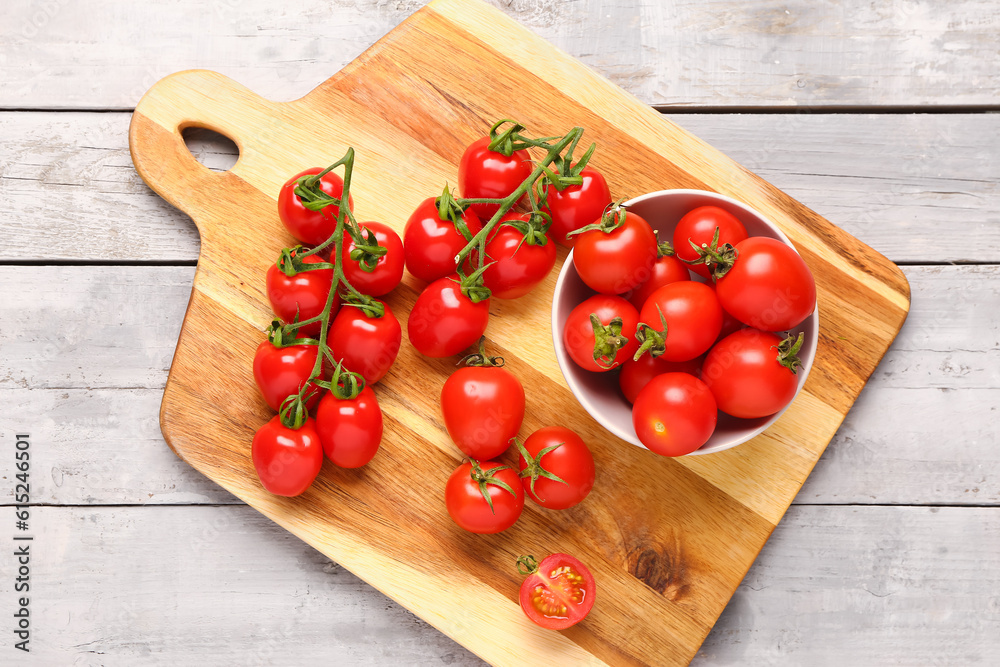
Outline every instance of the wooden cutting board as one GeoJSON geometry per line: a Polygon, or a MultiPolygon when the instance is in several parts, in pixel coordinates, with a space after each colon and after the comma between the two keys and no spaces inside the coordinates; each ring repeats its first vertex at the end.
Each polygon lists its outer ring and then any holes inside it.
{"type": "MultiPolygon", "coordinates": [[[[837,429],[907,316],[909,288],[901,272],[885,258],[480,1],[438,0],[411,17],[339,73],[300,100],[274,104],[216,72],[186,71],[162,79],[140,101],[130,127],[131,153],[138,173],[160,195],[193,218],[201,234],[201,254],[190,301],[162,403],[161,424],[165,438],[180,458],[493,664],[686,664],[696,651],[837,429]],[[396,365],[376,390],[387,420],[382,450],[366,469],[340,470],[327,463],[313,487],[297,500],[271,496],[257,483],[249,453],[255,429],[271,416],[252,382],[251,358],[271,317],[263,289],[265,271],[281,247],[293,244],[275,215],[278,188],[291,174],[338,159],[349,145],[358,150],[353,192],[359,220],[383,220],[400,231],[416,203],[457,181],[457,162],[464,148],[503,116],[517,118],[537,136],[560,134],[578,124],[599,147],[592,164],[606,174],[615,198],[669,188],[699,188],[726,194],[757,208],[784,230],[810,265],[818,283],[821,318],[819,352],[804,391],[776,425],[750,443],[718,454],[670,460],[615,439],[586,414],[567,389],[554,358],[548,321],[557,268],[536,292],[518,301],[492,301],[488,338],[525,386],[530,406],[521,434],[552,424],[571,425],[591,445],[599,471],[593,494],[577,508],[557,513],[528,505],[517,526],[497,536],[468,535],[453,524],[442,502],[444,482],[462,457],[447,436],[439,413],[438,394],[455,361],[423,359],[405,340],[396,365]],[[525,619],[517,604],[517,555],[571,552],[590,566],[599,584],[596,607],[584,623],[563,632],[541,631],[525,619]],[[239,162],[227,173],[214,173],[193,160],[180,133],[191,126],[209,128],[232,138],[240,148],[239,162]]],[[[403,321],[421,286],[410,275],[387,301],[403,321]]]]}

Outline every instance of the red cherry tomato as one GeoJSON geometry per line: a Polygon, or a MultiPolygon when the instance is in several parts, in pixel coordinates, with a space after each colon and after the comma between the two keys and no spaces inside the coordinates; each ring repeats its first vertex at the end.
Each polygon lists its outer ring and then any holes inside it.
{"type": "MultiPolygon", "coordinates": [[[[735,332],[715,345],[706,357],[702,378],[713,394],[720,410],[735,417],[750,419],[772,415],[782,409],[793,400],[798,386],[798,376],[789,366],[782,363],[783,356],[778,348],[784,340],[775,334],[748,328],[735,332]]],[[[784,362],[797,367],[798,358],[784,362]]]]}
{"type": "Polygon", "coordinates": [[[291,429],[282,424],[279,416],[275,416],[255,433],[252,443],[252,460],[257,474],[264,488],[274,494],[284,496],[298,496],[312,484],[322,466],[323,452],[314,419],[308,419],[300,429],[291,429]]]}
{"type": "Polygon", "coordinates": [[[667,324],[666,349],[661,356],[664,360],[678,362],[692,359],[708,351],[717,338],[722,325],[722,310],[715,292],[705,284],[692,281],[683,281],[669,284],[656,290],[647,300],[640,312],[640,322],[651,325],[656,330],[662,330],[661,312],[667,324]]]}
{"type": "Polygon", "coordinates": [[[360,308],[353,306],[344,306],[334,320],[327,338],[334,359],[341,361],[348,370],[361,374],[368,385],[373,385],[383,378],[394,362],[400,348],[402,336],[400,324],[387,304],[380,302],[384,307],[383,317],[370,317],[360,308]]]}
{"type": "Polygon", "coordinates": [[[383,296],[400,284],[405,261],[403,243],[398,235],[390,226],[377,222],[359,223],[367,239],[367,230],[373,232],[380,246],[386,248],[386,254],[379,257],[373,271],[365,271],[358,261],[350,259],[350,254],[357,246],[348,232],[344,234],[342,249],[342,263],[345,277],[349,283],[362,293],[371,296],[383,296]]]}
{"type": "Polygon", "coordinates": [[[583,180],[582,185],[570,185],[559,191],[550,183],[547,187],[546,206],[542,209],[552,217],[552,224],[549,230],[549,237],[566,247],[574,247],[578,236],[567,237],[567,234],[600,219],[604,211],[612,202],[610,191],[605,178],[593,168],[585,167],[580,174],[583,180]]]}
{"type": "Polygon", "coordinates": [[[655,376],[670,372],[685,372],[698,378],[704,357],[700,356],[690,360],[681,362],[673,362],[645,353],[637,360],[629,359],[622,365],[622,369],[619,375],[619,385],[628,402],[633,403],[640,392],[655,376]]]}
{"type": "MultiPolygon", "coordinates": [[[[269,407],[273,410],[279,410],[282,403],[288,396],[297,394],[302,385],[309,379],[317,359],[318,349],[317,345],[292,345],[280,348],[265,339],[258,347],[254,356],[253,369],[255,381],[269,407]]],[[[307,407],[313,408],[319,400],[321,389],[313,385],[317,392],[307,401],[307,407]]]]}
{"type": "Polygon", "coordinates": [[[577,235],[573,253],[573,262],[582,280],[595,291],[605,294],[621,294],[637,287],[650,277],[657,258],[657,241],[654,231],[642,217],[630,212],[626,212],[624,224],[611,232],[593,229],[577,235]]]}
{"type": "Polygon", "coordinates": [[[750,237],[736,246],[737,258],[731,269],[716,282],[716,291],[722,307],[743,323],[763,331],[784,331],[794,328],[813,313],[816,303],[816,285],[809,268],[795,250],[778,240],[764,237],[750,237]]]}
{"type": "Polygon", "coordinates": [[[408,337],[419,352],[430,357],[445,357],[457,354],[477,342],[486,330],[489,314],[489,299],[475,303],[461,291],[457,276],[435,280],[423,290],[415,302],[408,319],[408,337]]]}
{"type": "Polygon", "coordinates": [[[446,507],[453,520],[462,528],[473,533],[488,534],[498,533],[512,526],[522,513],[524,502],[523,490],[516,472],[512,468],[493,461],[479,462],[472,460],[460,465],[448,479],[445,490],[446,507]]]}
{"type": "MultiPolygon", "coordinates": [[[[406,269],[418,279],[430,282],[449,275],[456,272],[455,258],[469,242],[450,220],[440,220],[435,196],[423,201],[409,218],[404,229],[403,245],[406,269]]],[[[482,227],[477,215],[470,210],[461,216],[471,235],[475,235],[482,227]]]]}
{"type": "Polygon", "coordinates": [[[563,343],[566,350],[575,363],[587,370],[598,372],[604,372],[616,367],[633,356],[638,347],[638,342],[635,338],[636,327],[639,321],[636,309],[626,300],[618,296],[599,295],[589,298],[573,309],[567,319],[563,335],[563,343]],[[617,335],[607,331],[603,332],[600,341],[596,340],[594,328],[590,319],[591,314],[596,314],[601,324],[607,329],[613,319],[620,317],[622,321],[621,333],[617,335]],[[594,360],[595,349],[599,345],[598,354],[602,361],[594,360]]]}
{"type": "Polygon", "coordinates": [[[703,381],[687,373],[667,373],[653,378],[640,392],[633,405],[633,425],[642,444],[652,451],[665,456],[681,456],[696,450],[706,443],[714,432],[717,421],[717,405],[712,393],[703,381]]]}
{"type": "Polygon", "coordinates": [[[518,455],[524,493],[542,507],[555,510],[567,509],[578,504],[589,495],[595,480],[595,466],[591,452],[580,436],[568,428],[553,426],[537,430],[525,440],[523,447],[532,459],[530,465],[523,452],[518,455]],[[561,481],[550,478],[545,474],[557,476],[561,481]]]}
{"type": "Polygon", "coordinates": [[[525,392],[519,380],[505,368],[495,367],[470,367],[459,368],[444,383],[441,395],[442,410],[446,427],[451,438],[462,452],[474,459],[487,460],[495,458],[504,452],[521,427],[525,411],[525,392]]]}
{"type": "Polygon", "coordinates": [[[491,291],[494,297],[504,299],[513,299],[523,296],[529,292],[548,275],[555,263],[557,252],[555,243],[541,235],[545,245],[535,245],[533,239],[526,238],[516,227],[503,224],[504,221],[528,221],[530,214],[507,213],[491,234],[486,245],[486,261],[491,263],[483,274],[484,283],[491,291]]]}
{"type": "Polygon", "coordinates": [[[657,259],[652,269],[652,275],[647,280],[631,291],[627,297],[634,306],[640,310],[650,295],[662,286],[672,283],[691,280],[688,266],[672,255],[665,255],[657,259]]]}
{"type": "MultiPolygon", "coordinates": [[[[700,247],[704,244],[711,244],[717,227],[719,231],[718,247],[728,243],[734,246],[748,237],[745,227],[736,217],[718,206],[703,206],[694,209],[681,218],[674,230],[673,244],[677,257],[682,260],[698,260],[699,254],[691,245],[689,240],[700,247]]],[[[704,278],[710,278],[709,267],[704,264],[690,265],[691,270],[704,278]]]]}
{"type": "MultiPolygon", "coordinates": [[[[298,174],[285,183],[279,192],[278,203],[279,218],[291,234],[302,243],[313,246],[321,244],[333,234],[336,228],[336,220],[339,213],[339,206],[329,206],[319,211],[311,211],[303,206],[300,198],[294,194],[297,179],[322,172],[322,168],[310,168],[298,174]]],[[[331,197],[340,198],[343,192],[343,182],[339,175],[331,171],[326,174],[320,179],[319,186],[322,191],[331,197]]],[[[348,208],[353,211],[353,197],[349,197],[348,208]]]]}
{"type": "MultiPolygon", "coordinates": [[[[303,321],[321,314],[332,286],[333,269],[323,269],[301,272],[292,277],[288,277],[274,265],[270,265],[266,274],[266,289],[273,312],[284,322],[303,321]]],[[[317,337],[321,329],[320,323],[316,322],[298,329],[299,334],[309,337],[317,337]]],[[[313,254],[302,259],[303,264],[323,263],[323,259],[313,254]]],[[[339,304],[339,297],[335,296],[331,316],[336,312],[339,304]]]]}
{"type": "Polygon", "coordinates": [[[321,399],[316,415],[316,430],[322,445],[322,450],[334,465],[345,468],[356,468],[366,465],[378,451],[383,433],[383,417],[374,392],[366,385],[354,399],[342,399],[329,392],[321,399]]]}
{"type": "Polygon", "coordinates": [[[593,575],[579,560],[567,554],[555,553],[545,558],[536,566],[532,557],[519,558],[519,571],[531,573],[522,583],[519,594],[521,608],[530,620],[543,628],[561,630],[568,628],[585,618],[593,607],[596,597],[596,585],[593,575]]]}
{"type": "MultiPolygon", "coordinates": [[[[513,193],[532,173],[534,168],[529,154],[524,150],[514,151],[511,156],[489,150],[490,137],[484,137],[472,143],[462,155],[459,166],[459,190],[463,198],[487,198],[502,199],[513,193]]],[[[499,206],[491,204],[474,204],[470,207],[481,218],[488,220],[499,210],[499,206]]]]}

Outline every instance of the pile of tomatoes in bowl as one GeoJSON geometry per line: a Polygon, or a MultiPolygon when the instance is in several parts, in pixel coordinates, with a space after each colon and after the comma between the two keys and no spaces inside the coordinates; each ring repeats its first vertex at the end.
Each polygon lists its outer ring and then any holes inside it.
{"type": "Polygon", "coordinates": [[[709,453],[735,446],[761,433],[782,414],[805,382],[815,353],[818,330],[815,281],[806,264],[782,232],[759,213],[730,198],[706,191],[668,190],[640,196],[619,207],[611,207],[602,219],[579,233],[557,283],[552,312],[553,336],[560,368],[579,402],[606,428],[623,439],[666,456],[709,453]]]}

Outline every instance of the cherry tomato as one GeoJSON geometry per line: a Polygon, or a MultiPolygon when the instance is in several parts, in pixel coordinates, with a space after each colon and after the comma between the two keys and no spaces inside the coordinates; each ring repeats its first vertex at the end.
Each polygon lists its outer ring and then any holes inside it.
{"type": "Polygon", "coordinates": [[[809,268],[795,250],[778,240],[764,237],[750,237],[736,246],[737,258],[731,269],[715,284],[721,306],[744,324],[765,331],[783,331],[792,329],[812,314],[816,304],[816,285],[809,268]]]}
{"type": "Polygon", "coordinates": [[[354,399],[342,399],[329,392],[321,400],[316,413],[316,428],[324,453],[335,465],[345,468],[356,468],[366,465],[378,451],[383,433],[383,417],[374,392],[366,385],[354,399]]]}
{"type": "Polygon", "coordinates": [[[264,488],[274,494],[284,496],[297,496],[306,490],[317,476],[322,465],[323,451],[314,419],[308,418],[300,429],[292,429],[281,424],[280,416],[276,416],[258,429],[253,438],[251,453],[256,472],[264,488]]]}
{"type": "Polygon", "coordinates": [[[556,510],[566,509],[575,506],[587,497],[593,487],[595,479],[595,466],[591,452],[580,436],[568,428],[557,426],[550,426],[537,430],[525,440],[523,447],[531,459],[530,465],[522,450],[519,456],[519,467],[524,493],[535,502],[545,508],[556,510]],[[560,481],[553,479],[547,475],[558,477],[560,481]]]}
{"type": "Polygon", "coordinates": [[[638,341],[634,339],[639,314],[630,303],[621,297],[604,295],[596,295],[586,300],[573,309],[567,319],[563,334],[563,343],[566,350],[575,363],[587,370],[598,372],[609,371],[633,356],[638,347],[638,341]],[[603,328],[598,341],[590,316],[595,313],[603,328]],[[608,327],[614,318],[621,318],[621,329],[616,333],[616,327],[608,327]],[[599,360],[595,359],[595,350],[599,360]]]}
{"type": "MultiPolygon", "coordinates": [[[[289,277],[279,270],[276,264],[270,266],[266,274],[266,291],[273,311],[284,322],[303,321],[322,314],[332,285],[333,269],[323,269],[299,272],[294,277],[289,277]]],[[[309,337],[317,337],[320,333],[321,325],[318,321],[298,329],[299,334],[309,337]]],[[[323,259],[314,254],[301,259],[304,264],[323,263],[323,259]]],[[[335,296],[331,316],[336,312],[339,305],[339,296],[335,296]]]]}
{"type": "MultiPolygon", "coordinates": [[[[736,217],[719,207],[710,205],[696,208],[681,218],[674,230],[673,244],[677,257],[682,260],[698,260],[699,254],[691,245],[689,240],[700,247],[704,244],[711,244],[717,227],[719,231],[718,246],[728,243],[734,246],[748,237],[745,227],[736,217]]],[[[703,263],[690,266],[691,270],[704,278],[710,278],[709,267],[703,263]]]]}
{"type": "Polygon", "coordinates": [[[633,405],[633,425],[642,444],[652,451],[665,456],[682,456],[694,451],[706,443],[714,432],[717,421],[717,405],[712,393],[703,381],[687,373],[666,373],[653,378],[640,392],[633,405]]]}
{"type": "MultiPolygon", "coordinates": [[[[459,166],[459,190],[464,198],[487,198],[500,199],[505,198],[515,191],[532,173],[534,168],[529,153],[524,150],[514,151],[511,156],[489,150],[490,137],[484,137],[472,143],[462,155],[459,166]]],[[[494,204],[472,204],[471,209],[482,218],[487,221],[499,210],[499,206],[494,204]]]]}
{"type": "Polygon", "coordinates": [[[519,380],[505,368],[490,366],[481,367],[469,366],[455,371],[444,383],[441,395],[441,403],[446,427],[451,438],[462,452],[475,459],[487,460],[495,458],[504,452],[521,427],[525,411],[525,392],[519,380]]]}
{"type": "Polygon", "coordinates": [[[596,170],[587,166],[579,173],[583,180],[582,185],[570,185],[559,191],[550,183],[547,187],[546,206],[542,209],[552,217],[552,224],[549,230],[549,237],[566,247],[574,247],[578,236],[566,237],[567,234],[600,219],[604,211],[612,202],[610,190],[604,177],[596,170]]]}
{"type": "Polygon", "coordinates": [[[522,583],[519,594],[521,608],[530,620],[543,628],[561,630],[568,628],[585,618],[593,607],[596,597],[596,585],[593,575],[579,560],[567,554],[555,552],[536,565],[532,557],[523,557],[518,560],[519,572],[530,574],[522,583]]]}
{"type": "Polygon", "coordinates": [[[686,372],[698,378],[704,357],[700,356],[690,360],[681,362],[673,362],[665,360],[662,356],[654,358],[650,353],[645,353],[637,360],[629,359],[622,365],[622,369],[619,375],[619,385],[628,402],[633,403],[640,392],[655,376],[670,372],[686,372]]]}
{"type": "Polygon", "coordinates": [[[404,266],[404,250],[402,240],[390,226],[377,222],[365,222],[359,224],[366,238],[368,229],[373,233],[380,246],[386,248],[386,254],[379,257],[373,271],[365,271],[358,261],[350,259],[350,254],[356,247],[354,240],[348,233],[344,234],[342,249],[342,263],[345,277],[349,283],[362,293],[371,296],[383,296],[400,284],[404,266]]]}
{"type": "Polygon", "coordinates": [[[361,374],[368,385],[375,384],[384,377],[396,359],[401,343],[402,336],[400,324],[387,304],[380,302],[384,307],[383,317],[371,317],[358,307],[345,305],[334,319],[327,338],[334,359],[342,362],[348,370],[361,374]]]}
{"type": "MultiPolygon", "coordinates": [[[[273,410],[279,410],[282,403],[288,396],[297,394],[301,387],[309,378],[317,359],[318,349],[317,345],[292,345],[280,348],[265,339],[257,348],[253,363],[253,372],[256,383],[269,407],[273,410]]],[[[313,385],[317,391],[307,402],[307,407],[313,408],[319,400],[321,389],[313,385]]]]}
{"type": "Polygon", "coordinates": [[[798,378],[794,369],[799,363],[793,352],[790,359],[779,350],[784,340],[775,334],[748,328],[735,332],[715,345],[706,358],[701,377],[713,394],[720,410],[735,417],[750,419],[772,415],[782,409],[793,400],[798,386],[798,378]]]}
{"type": "Polygon", "coordinates": [[[479,462],[471,460],[460,465],[448,479],[445,490],[446,507],[453,520],[462,528],[473,533],[488,534],[498,533],[512,526],[522,513],[524,502],[523,490],[517,474],[512,468],[493,461],[479,462]]]}
{"type": "MultiPolygon", "coordinates": [[[[322,168],[310,168],[298,174],[285,183],[279,192],[278,203],[279,218],[291,234],[302,243],[314,246],[325,242],[336,230],[336,220],[339,213],[339,206],[329,206],[319,211],[312,211],[304,207],[300,198],[294,194],[297,179],[322,172],[322,168]]],[[[343,191],[343,182],[339,175],[331,171],[324,175],[319,182],[320,189],[330,197],[341,198],[343,191]]],[[[353,212],[353,197],[349,197],[348,206],[353,212]]]]}
{"type": "Polygon", "coordinates": [[[483,275],[484,283],[491,291],[494,297],[504,299],[512,299],[520,297],[528,293],[548,275],[555,263],[557,252],[555,243],[540,234],[544,245],[537,245],[534,238],[525,237],[516,227],[503,224],[504,221],[528,221],[530,214],[507,213],[490,235],[485,248],[487,262],[492,262],[483,275]]]}
{"type": "Polygon", "coordinates": [[[690,280],[690,274],[687,265],[680,261],[675,255],[663,255],[657,259],[653,266],[651,276],[644,282],[632,290],[627,298],[639,311],[652,293],[663,286],[671,283],[690,280]]]}
{"type": "MultiPolygon", "coordinates": [[[[406,269],[418,279],[430,282],[449,275],[456,272],[455,258],[469,242],[450,220],[440,220],[435,196],[423,201],[409,218],[404,229],[403,245],[406,269]]],[[[470,235],[475,235],[481,228],[480,219],[469,209],[461,217],[468,229],[470,235]]]]}
{"type": "Polygon", "coordinates": [[[722,325],[722,311],[715,293],[708,285],[692,281],[683,281],[669,284],[656,290],[647,300],[640,312],[640,322],[650,325],[658,331],[662,330],[661,313],[667,324],[666,349],[661,356],[664,360],[678,362],[692,359],[708,351],[717,338],[722,325]]]}
{"type": "Polygon", "coordinates": [[[445,357],[457,354],[477,342],[486,330],[489,314],[489,299],[475,303],[461,291],[457,275],[435,280],[423,290],[415,302],[408,319],[408,337],[419,352],[430,357],[445,357]]]}
{"type": "Polygon", "coordinates": [[[624,224],[610,232],[593,229],[577,235],[573,253],[573,262],[582,280],[595,291],[606,294],[620,294],[636,288],[650,276],[657,258],[657,242],[655,233],[646,221],[634,213],[626,212],[624,224]]]}
{"type": "Polygon", "coordinates": [[[717,342],[737,331],[742,329],[747,325],[745,325],[734,317],[723,308],[723,322],[717,342]]]}

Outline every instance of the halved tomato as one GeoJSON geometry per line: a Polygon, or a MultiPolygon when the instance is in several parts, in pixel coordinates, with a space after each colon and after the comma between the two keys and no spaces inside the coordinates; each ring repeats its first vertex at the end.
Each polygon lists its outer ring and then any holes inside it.
{"type": "Polygon", "coordinates": [[[544,628],[562,630],[577,623],[587,616],[595,603],[596,585],[593,575],[577,558],[564,553],[555,553],[537,563],[532,556],[523,556],[517,560],[519,573],[530,575],[521,584],[519,599],[523,611],[534,623],[544,628]]]}

